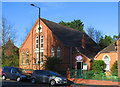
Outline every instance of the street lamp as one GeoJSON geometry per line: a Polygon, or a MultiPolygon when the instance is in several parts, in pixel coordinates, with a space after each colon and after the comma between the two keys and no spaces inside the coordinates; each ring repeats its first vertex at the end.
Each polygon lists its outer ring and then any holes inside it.
{"type": "Polygon", "coordinates": [[[39,62],[38,60],[39,67],[39,71],[40,69],[40,28],[41,30],[40,25],[40,7],[33,5],[35,4],[30,4],[30,5],[35,7],[38,8],[39,8],[39,62]]]}

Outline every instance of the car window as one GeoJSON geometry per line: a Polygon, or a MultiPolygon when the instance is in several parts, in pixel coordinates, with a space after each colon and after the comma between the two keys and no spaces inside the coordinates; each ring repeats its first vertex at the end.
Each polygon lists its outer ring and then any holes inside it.
{"type": "Polygon", "coordinates": [[[49,72],[50,74],[56,76],[62,76],[60,74],[50,71],[49,72]]]}
{"type": "Polygon", "coordinates": [[[3,69],[4,72],[10,72],[11,70],[11,68],[5,67],[3,69]]]}
{"type": "Polygon", "coordinates": [[[11,73],[17,73],[18,71],[14,68],[13,67],[11,73]]]}
{"type": "Polygon", "coordinates": [[[43,74],[45,75],[49,75],[51,74],[47,71],[43,71],[43,74]]]}
{"type": "Polygon", "coordinates": [[[43,73],[43,71],[41,70],[35,70],[37,71],[33,71],[37,74],[38,74],[42,75],[43,73]]]}
{"type": "Polygon", "coordinates": [[[27,73],[24,69],[18,68],[17,67],[17,71],[20,73],[27,73]]]}

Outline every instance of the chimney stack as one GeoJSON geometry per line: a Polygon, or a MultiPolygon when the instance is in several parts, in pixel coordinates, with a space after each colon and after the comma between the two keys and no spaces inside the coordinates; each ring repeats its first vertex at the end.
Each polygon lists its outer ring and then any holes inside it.
{"type": "Polygon", "coordinates": [[[83,32],[82,39],[82,48],[85,48],[85,41],[84,34],[83,32]]]}

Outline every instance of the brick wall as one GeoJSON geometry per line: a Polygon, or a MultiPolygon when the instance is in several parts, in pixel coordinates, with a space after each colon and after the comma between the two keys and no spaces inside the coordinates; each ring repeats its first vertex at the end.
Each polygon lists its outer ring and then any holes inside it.
{"type": "MultiPolygon", "coordinates": [[[[45,55],[51,56],[51,50],[53,46],[55,53],[56,56],[56,52],[58,45],[61,49],[61,56],[62,62],[60,70],[64,71],[68,69],[66,68],[69,68],[69,47],[64,46],[62,43],[52,32],[41,20],[40,23],[42,27],[42,33],[40,33],[40,36],[43,35],[44,44],[43,47],[44,52],[42,53],[45,55]]],[[[24,68],[29,69],[27,68],[33,69],[37,69],[39,68],[38,65],[34,64],[35,60],[34,62],[35,55],[35,51],[38,51],[39,53],[39,50],[36,50],[35,45],[35,39],[37,35],[39,37],[37,32],[36,34],[36,30],[39,22],[37,18],[37,20],[36,23],[35,23],[30,32],[28,35],[20,48],[19,53],[20,58],[18,59],[20,60],[19,63],[19,64],[21,68],[24,68]],[[22,52],[25,52],[25,54],[27,50],[28,51],[30,56],[29,57],[31,61],[29,66],[28,64],[27,66],[26,62],[26,60],[24,65],[23,66],[22,61],[22,52]]],[[[46,60],[44,56],[43,59],[44,60],[46,60]]],[[[42,66],[42,64],[40,65],[42,66]]],[[[40,68],[42,69],[42,67],[40,68]]],[[[26,59],[26,56],[25,57],[26,59]]]]}
{"type": "Polygon", "coordinates": [[[117,42],[117,47],[118,59],[118,77],[120,77],[120,37],[117,42]]]}

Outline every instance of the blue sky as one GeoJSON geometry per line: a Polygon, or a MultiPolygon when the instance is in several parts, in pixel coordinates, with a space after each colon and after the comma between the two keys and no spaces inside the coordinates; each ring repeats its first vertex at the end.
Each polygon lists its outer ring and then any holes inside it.
{"type": "MultiPolygon", "coordinates": [[[[86,31],[86,29],[90,27],[94,27],[95,29],[99,30],[104,34],[112,36],[118,34],[118,2],[37,2],[33,3],[41,8],[41,17],[46,19],[57,23],[61,21],[69,22],[74,20],[75,19],[79,19],[83,22],[84,26],[84,30],[86,31]]],[[[19,47],[25,38],[26,35],[26,31],[30,31],[31,29],[38,17],[38,9],[34,7],[30,6],[31,2],[3,2],[2,5],[2,15],[7,21],[9,23],[14,26],[14,27],[16,34],[16,40],[15,45],[19,47]]]]}

